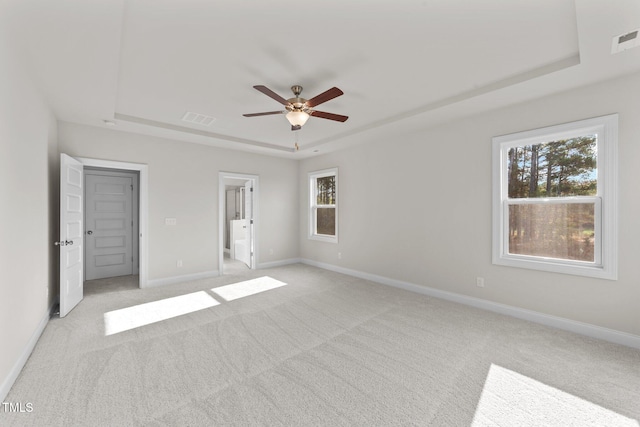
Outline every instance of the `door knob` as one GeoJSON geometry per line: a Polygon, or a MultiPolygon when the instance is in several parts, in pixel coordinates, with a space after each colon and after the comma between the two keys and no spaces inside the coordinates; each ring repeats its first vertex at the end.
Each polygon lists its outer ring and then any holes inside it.
{"type": "Polygon", "coordinates": [[[88,236],[89,235],[92,235],[94,233],[92,232],[94,231],[91,230],[87,231],[88,236]]]}

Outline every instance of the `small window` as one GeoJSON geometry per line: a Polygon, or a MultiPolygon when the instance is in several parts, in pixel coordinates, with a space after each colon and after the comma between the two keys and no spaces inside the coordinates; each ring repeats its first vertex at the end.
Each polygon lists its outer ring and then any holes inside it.
{"type": "Polygon", "coordinates": [[[310,231],[309,238],[312,239],[333,242],[337,242],[337,170],[336,168],[315,172],[309,173],[310,193],[310,231]]]}
{"type": "Polygon", "coordinates": [[[587,276],[615,279],[617,258],[616,199],[617,114],[494,138],[494,200],[493,263],[497,264],[587,276]]]}

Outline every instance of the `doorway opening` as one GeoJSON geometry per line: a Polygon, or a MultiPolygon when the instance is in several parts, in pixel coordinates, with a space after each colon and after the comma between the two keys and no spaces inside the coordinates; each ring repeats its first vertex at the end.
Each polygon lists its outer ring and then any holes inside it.
{"type": "Polygon", "coordinates": [[[219,177],[219,243],[219,265],[221,274],[241,274],[256,268],[256,246],[257,238],[256,234],[258,187],[258,177],[254,175],[220,172],[219,177]]]}
{"type": "MultiPolygon", "coordinates": [[[[137,175],[138,179],[137,216],[137,233],[135,237],[138,255],[137,264],[138,280],[136,285],[140,288],[146,288],[148,279],[148,166],[143,164],[88,158],[84,158],[78,157],[77,160],[82,163],[83,169],[99,169],[133,173],[137,175]]],[[[85,227],[85,232],[90,229],[85,227]]]]}
{"type": "Polygon", "coordinates": [[[84,170],[84,222],[85,226],[84,263],[84,291],[85,295],[134,289],[139,287],[139,244],[138,240],[139,230],[139,171],[91,167],[87,166],[84,170]]]}

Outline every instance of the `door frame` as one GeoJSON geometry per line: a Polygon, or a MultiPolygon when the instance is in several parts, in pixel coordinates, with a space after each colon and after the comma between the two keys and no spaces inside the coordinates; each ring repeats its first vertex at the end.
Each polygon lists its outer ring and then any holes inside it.
{"type": "Polygon", "coordinates": [[[148,281],[148,269],[149,265],[148,258],[148,166],[143,164],[79,157],[74,157],[85,166],[123,170],[138,171],[139,175],[139,183],[138,181],[139,190],[138,223],[139,227],[138,231],[139,265],[139,288],[146,288],[148,281]]]}
{"type": "Polygon", "coordinates": [[[251,269],[256,269],[258,264],[258,243],[259,205],[258,201],[259,189],[259,175],[219,171],[218,202],[218,220],[219,224],[218,231],[218,263],[219,275],[224,275],[224,250],[225,242],[224,235],[226,195],[225,186],[225,179],[240,179],[248,181],[252,181],[253,187],[252,209],[253,221],[254,219],[252,234],[253,257],[251,257],[251,269]]]}

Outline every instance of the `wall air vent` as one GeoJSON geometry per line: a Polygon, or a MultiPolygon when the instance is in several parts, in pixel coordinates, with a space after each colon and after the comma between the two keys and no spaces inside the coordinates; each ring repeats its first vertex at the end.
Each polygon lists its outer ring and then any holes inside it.
{"type": "Polygon", "coordinates": [[[188,123],[200,124],[198,125],[208,126],[215,121],[215,118],[213,117],[202,114],[187,111],[181,120],[188,123]]]}
{"type": "Polygon", "coordinates": [[[640,29],[629,32],[613,37],[612,44],[612,49],[611,53],[614,54],[621,52],[640,45],[640,39],[638,36],[640,29]]]}

